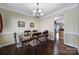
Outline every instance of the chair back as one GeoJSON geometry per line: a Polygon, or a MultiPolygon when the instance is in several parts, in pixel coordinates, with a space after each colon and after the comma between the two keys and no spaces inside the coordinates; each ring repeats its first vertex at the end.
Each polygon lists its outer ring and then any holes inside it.
{"type": "Polygon", "coordinates": [[[25,36],[30,36],[31,35],[31,31],[29,30],[25,30],[27,31],[24,31],[25,36]]]}
{"type": "Polygon", "coordinates": [[[17,33],[14,33],[14,37],[16,46],[17,46],[17,38],[16,37],[17,33]]]}
{"type": "Polygon", "coordinates": [[[43,33],[40,32],[36,32],[38,33],[33,33],[32,37],[39,36],[43,33]]]}
{"type": "Polygon", "coordinates": [[[38,32],[38,30],[34,30],[31,32],[38,32]]]}
{"type": "Polygon", "coordinates": [[[20,41],[22,38],[21,39],[18,33],[14,33],[15,44],[17,48],[22,46],[21,41],[20,41]]]}
{"type": "Polygon", "coordinates": [[[45,34],[48,38],[48,30],[45,30],[43,33],[44,36],[45,34]]]}
{"type": "Polygon", "coordinates": [[[44,36],[45,34],[45,40],[49,39],[48,38],[48,30],[45,30],[43,33],[44,36]]]}

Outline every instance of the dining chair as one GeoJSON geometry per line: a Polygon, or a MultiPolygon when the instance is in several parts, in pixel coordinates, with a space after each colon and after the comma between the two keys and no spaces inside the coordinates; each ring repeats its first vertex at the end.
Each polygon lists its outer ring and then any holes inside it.
{"type": "MultiPolygon", "coordinates": [[[[23,54],[23,49],[21,40],[24,38],[22,38],[23,34],[21,33],[14,33],[15,44],[16,48],[15,53],[18,54],[20,53],[23,54]],[[18,49],[22,48],[21,51],[18,49]]],[[[24,43],[23,46],[28,45],[24,43]]]]}
{"type": "MultiPolygon", "coordinates": [[[[34,33],[33,32],[32,37],[37,37],[41,35],[41,32],[36,32],[38,33],[34,33]]],[[[39,39],[38,38],[35,40],[33,40],[34,45],[36,45],[40,43],[39,39]]]]}
{"type": "Polygon", "coordinates": [[[14,37],[15,43],[15,54],[18,54],[19,50],[19,48],[21,45],[21,43],[17,41],[18,37],[17,39],[17,33],[14,33],[14,37]]]}
{"type": "Polygon", "coordinates": [[[22,41],[21,43],[22,37],[23,36],[19,34],[21,33],[14,33],[15,46],[15,53],[18,54],[24,54],[24,46],[27,44],[23,44],[23,48],[22,45],[22,41]],[[21,51],[18,49],[22,48],[21,51]]]}
{"type": "Polygon", "coordinates": [[[43,33],[39,32],[36,32],[38,33],[33,33],[32,37],[39,37],[39,38],[34,39],[33,42],[33,54],[35,52],[35,48],[37,48],[37,51],[38,49],[40,53],[41,47],[41,41],[39,40],[40,38],[39,36],[43,33]],[[38,46],[38,45],[39,45],[40,46],[38,46]],[[38,48],[39,47],[39,50],[38,48]]]}
{"type": "Polygon", "coordinates": [[[45,30],[43,33],[44,36],[45,34],[45,40],[49,39],[48,38],[48,30],[45,30]]]}
{"type": "Polygon", "coordinates": [[[31,32],[38,32],[38,30],[34,30],[31,32]]]}
{"type": "Polygon", "coordinates": [[[25,36],[31,36],[31,31],[29,30],[25,30],[24,33],[25,36]]]}
{"type": "Polygon", "coordinates": [[[30,40],[31,36],[31,31],[29,30],[25,30],[23,34],[24,35],[19,35],[19,39],[22,44],[22,51],[23,55],[26,47],[28,48],[29,46],[33,46],[29,43],[31,42],[27,40],[30,40]],[[23,43],[22,43],[22,40],[28,41],[23,43]]]}

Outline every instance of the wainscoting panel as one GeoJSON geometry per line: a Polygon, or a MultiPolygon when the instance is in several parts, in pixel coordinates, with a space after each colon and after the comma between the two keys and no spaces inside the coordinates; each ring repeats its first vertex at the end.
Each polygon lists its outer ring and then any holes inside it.
{"type": "Polygon", "coordinates": [[[68,45],[76,47],[78,50],[79,53],[79,34],[77,33],[68,32],[66,33],[65,34],[65,39],[64,43],[68,45]]]}

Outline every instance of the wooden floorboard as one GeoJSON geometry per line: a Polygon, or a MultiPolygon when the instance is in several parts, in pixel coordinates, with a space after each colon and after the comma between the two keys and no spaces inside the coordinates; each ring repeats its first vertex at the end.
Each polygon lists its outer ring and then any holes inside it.
{"type": "Polygon", "coordinates": [[[53,48],[54,50],[53,46],[54,48],[53,44],[54,45],[53,41],[49,40],[48,40],[44,42],[42,42],[42,43],[38,45],[33,47],[34,46],[28,45],[24,47],[24,53],[22,53],[22,48],[21,47],[17,49],[16,48],[15,44],[10,45],[0,48],[0,55],[46,55],[53,54],[53,48]]]}
{"type": "MultiPolygon", "coordinates": [[[[10,45],[0,48],[0,55],[54,55],[54,42],[50,40],[48,40],[38,45],[33,47],[34,46],[29,45],[25,46],[24,49],[24,53],[22,53],[22,48],[21,47],[17,49],[16,48],[15,44],[10,45]]],[[[77,55],[78,53],[77,48],[66,45],[62,45],[60,43],[60,47],[59,51],[58,49],[60,55],[77,55]],[[66,49],[62,48],[60,48],[64,46],[65,48],[66,49]]]]}

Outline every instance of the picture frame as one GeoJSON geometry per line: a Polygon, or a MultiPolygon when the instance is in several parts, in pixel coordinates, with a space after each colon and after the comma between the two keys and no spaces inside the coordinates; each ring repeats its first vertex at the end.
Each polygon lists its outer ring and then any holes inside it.
{"type": "Polygon", "coordinates": [[[30,23],[30,27],[33,28],[34,28],[34,23],[30,23]]]}
{"type": "Polygon", "coordinates": [[[25,27],[25,22],[23,21],[18,21],[18,27],[25,27]]]}

